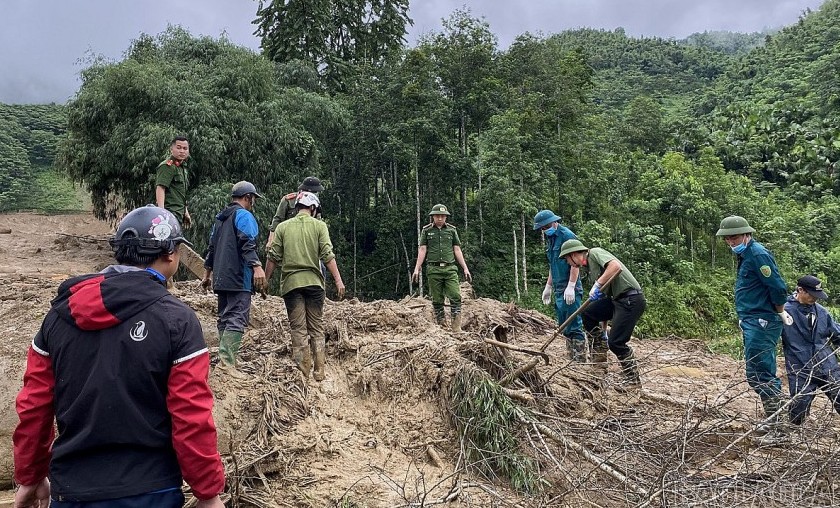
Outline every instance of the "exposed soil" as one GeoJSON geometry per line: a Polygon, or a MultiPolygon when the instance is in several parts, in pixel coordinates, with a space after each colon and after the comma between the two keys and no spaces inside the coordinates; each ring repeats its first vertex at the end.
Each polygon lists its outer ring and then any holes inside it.
{"type": "MultiPolygon", "coordinates": [[[[451,386],[463,369],[476,369],[497,380],[533,357],[488,346],[483,339],[500,337],[493,329],[504,330],[507,342],[535,350],[551,337],[556,326],[550,318],[506,303],[482,298],[464,300],[464,333],[454,334],[433,324],[428,300],[328,302],[325,311],[328,334],[327,379],[321,384],[303,381],[290,360],[288,327],[281,297],[253,300],[252,324],[243,343],[242,368],[249,378],[239,383],[214,372],[210,380],[217,397],[215,414],[232,497],[241,506],[663,506],[829,506],[836,500],[840,426],[822,396],[816,400],[809,421],[786,447],[761,446],[750,433],[758,416],[757,399],[743,380],[743,362],[711,353],[702,342],[672,339],[633,340],[643,371],[643,390],[625,394],[615,389],[620,374],[615,363],[604,377],[588,365],[569,365],[562,338],[546,349],[552,364],[541,365],[509,386],[513,402],[523,410],[523,419],[515,424],[519,449],[545,483],[530,494],[515,491],[504,473],[489,477],[467,460],[470,443],[462,439],[453,423],[451,386]]],[[[0,343],[0,395],[0,479],[11,479],[11,432],[15,424],[14,397],[21,385],[26,351],[61,281],[70,275],[97,271],[111,262],[106,239],[112,228],[89,215],[0,214],[0,231],[8,227],[13,232],[0,235],[0,323],[6,340],[0,343]]],[[[172,291],[196,311],[206,331],[215,364],[215,296],[203,293],[196,281],[182,281],[172,291]]]]}

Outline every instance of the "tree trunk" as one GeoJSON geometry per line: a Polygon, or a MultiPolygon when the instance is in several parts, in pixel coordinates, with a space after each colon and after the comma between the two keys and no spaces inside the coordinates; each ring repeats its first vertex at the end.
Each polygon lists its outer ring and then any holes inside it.
{"type": "Polygon", "coordinates": [[[357,221],[357,215],[356,210],[354,210],[353,225],[353,286],[353,293],[354,295],[358,294],[357,287],[357,231],[356,227],[357,221]]]}
{"type": "Polygon", "coordinates": [[[526,294],[528,293],[527,270],[526,242],[526,230],[525,217],[524,213],[521,213],[522,242],[522,269],[523,287],[526,294]]]}
{"type": "MultiPolygon", "coordinates": [[[[417,152],[415,148],[414,168],[415,182],[416,221],[416,238],[419,242],[419,238],[422,226],[421,219],[420,187],[419,178],[419,170],[417,162],[417,152]]],[[[423,279],[422,274],[418,279],[418,292],[421,297],[423,296],[423,279]]],[[[411,290],[413,290],[410,285],[411,290]]]]}
{"type": "Polygon", "coordinates": [[[466,184],[462,182],[461,189],[461,198],[463,206],[462,210],[463,210],[464,237],[465,241],[466,240],[468,229],[469,220],[468,222],[468,210],[466,196],[466,184]]]}
{"type": "Polygon", "coordinates": [[[716,260],[716,238],[712,235],[710,242],[711,266],[712,270],[716,269],[715,268],[716,260]]]}
{"type": "Polygon", "coordinates": [[[478,209],[479,231],[479,245],[484,246],[484,240],[483,206],[482,181],[482,173],[481,166],[480,153],[478,153],[476,158],[478,167],[478,193],[479,197],[478,202],[478,209]]]}
{"type": "Polygon", "coordinates": [[[513,229],[513,238],[514,266],[515,286],[517,297],[517,301],[520,301],[521,297],[519,281],[518,260],[518,256],[517,233],[516,229],[513,229]]]}

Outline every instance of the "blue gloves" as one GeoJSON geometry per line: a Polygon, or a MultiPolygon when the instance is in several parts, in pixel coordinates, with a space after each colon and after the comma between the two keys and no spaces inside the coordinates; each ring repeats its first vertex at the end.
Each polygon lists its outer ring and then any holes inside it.
{"type": "Polygon", "coordinates": [[[601,284],[596,281],[592,287],[589,293],[589,300],[593,301],[601,298],[605,295],[601,291],[601,284]]]}

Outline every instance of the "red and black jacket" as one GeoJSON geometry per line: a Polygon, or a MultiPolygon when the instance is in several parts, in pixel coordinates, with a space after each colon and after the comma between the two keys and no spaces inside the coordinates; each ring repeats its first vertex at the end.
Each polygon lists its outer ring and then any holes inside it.
{"type": "Polygon", "coordinates": [[[209,356],[199,321],[192,310],[170,294],[151,272],[118,266],[101,273],[72,278],[63,283],[29,350],[24,385],[16,401],[20,422],[14,433],[15,480],[20,484],[33,485],[49,474],[53,498],[83,501],[113,499],[181,486],[182,475],[199,499],[208,499],[224,491],[224,474],[217,446],[217,436],[212,414],[213,397],[208,385],[209,356]],[[58,436],[53,443],[53,419],[57,422],[58,436]]]}

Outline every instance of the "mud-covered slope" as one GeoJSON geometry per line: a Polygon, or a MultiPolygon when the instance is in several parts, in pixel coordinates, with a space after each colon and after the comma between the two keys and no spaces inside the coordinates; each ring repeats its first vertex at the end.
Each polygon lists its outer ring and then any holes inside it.
{"type": "MultiPolygon", "coordinates": [[[[228,495],[242,506],[661,506],[831,506],[836,500],[838,461],[838,418],[819,397],[805,426],[786,447],[760,446],[751,433],[758,402],[743,380],[743,363],[710,353],[701,342],[670,339],[632,341],[641,360],[643,390],[626,394],[617,391],[618,369],[614,363],[605,377],[589,365],[570,365],[561,339],[548,346],[550,365],[541,364],[503,389],[495,382],[535,357],[484,343],[489,337],[537,351],[555,332],[552,319],[507,303],[481,298],[464,300],[464,333],[454,334],[433,324],[428,300],[328,302],[324,311],[327,328],[327,380],[304,382],[290,360],[288,325],[281,297],[253,300],[252,321],[242,349],[243,382],[212,373],[220,446],[228,473],[228,495]],[[488,433],[509,438],[502,454],[475,431],[487,421],[496,422],[488,433]]],[[[32,229],[23,242],[4,241],[0,257],[0,325],[5,333],[0,358],[3,375],[0,403],[0,478],[11,478],[10,433],[16,421],[13,398],[21,384],[25,353],[60,280],[72,273],[93,271],[108,261],[101,240],[110,228],[85,217],[26,217],[0,216],[0,225],[25,224],[32,229]]],[[[204,326],[215,364],[215,297],[201,291],[196,281],[178,282],[173,292],[195,310],[204,326]]]]}

